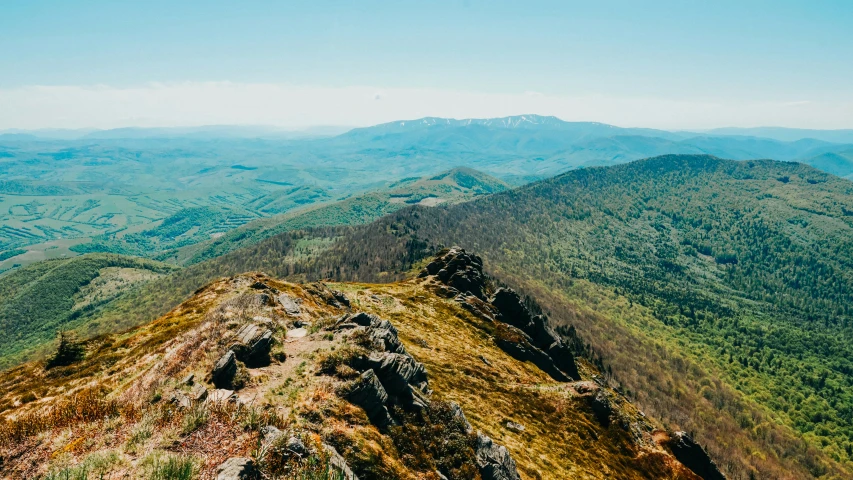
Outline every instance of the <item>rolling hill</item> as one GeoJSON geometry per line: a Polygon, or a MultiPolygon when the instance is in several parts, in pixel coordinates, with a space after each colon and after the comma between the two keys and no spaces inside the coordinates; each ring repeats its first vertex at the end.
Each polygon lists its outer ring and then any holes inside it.
{"type": "MultiPolygon", "coordinates": [[[[27,358],[40,348],[53,341],[58,330],[81,328],[85,314],[114,299],[129,289],[175,270],[173,266],[147,260],[115,255],[97,254],[73,258],[44,261],[17,270],[5,276],[0,284],[0,329],[4,334],[4,340],[0,344],[0,368],[5,368],[27,358]]],[[[99,329],[97,324],[90,323],[84,326],[83,331],[99,329]]]]}

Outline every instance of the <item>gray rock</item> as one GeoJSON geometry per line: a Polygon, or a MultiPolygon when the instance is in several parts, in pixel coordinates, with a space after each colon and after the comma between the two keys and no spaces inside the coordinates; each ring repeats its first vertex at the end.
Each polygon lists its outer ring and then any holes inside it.
{"type": "Polygon", "coordinates": [[[385,389],[373,370],[370,369],[362,373],[352,389],[346,396],[347,400],[354,404],[363,408],[371,421],[380,428],[384,428],[391,423],[391,418],[385,404],[388,399],[388,395],[385,389]]]}
{"type": "Polygon", "coordinates": [[[515,432],[520,433],[524,432],[526,429],[523,425],[515,422],[509,421],[507,422],[506,423],[506,428],[510,430],[515,432]]]}
{"type": "Polygon", "coordinates": [[[181,382],[182,384],[187,385],[193,385],[195,376],[193,375],[195,374],[188,374],[181,382]]]}
{"type": "Polygon", "coordinates": [[[296,299],[286,294],[280,294],[276,299],[283,308],[286,314],[290,316],[296,316],[300,315],[301,311],[299,304],[300,299],[296,299]]]}
{"type": "Polygon", "coordinates": [[[358,478],[348,465],[345,459],[339,454],[335,448],[323,442],[322,446],[330,456],[330,461],[329,459],[330,466],[342,474],[344,480],[358,480],[358,478]]]}
{"type": "Polygon", "coordinates": [[[225,389],[216,389],[209,394],[206,400],[207,403],[221,404],[233,402],[237,402],[237,396],[233,390],[225,389]]]}
{"type": "Polygon", "coordinates": [[[709,456],[702,446],[694,441],[687,433],[679,431],[672,434],[669,445],[676,459],[705,480],[725,480],[726,477],[720,472],[717,466],[709,456]]]}
{"type": "Polygon", "coordinates": [[[265,443],[269,444],[274,442],[285,434],[282,431],[274,426],[270,425],[267,425],[260,430],[261,435],[265,443]]]}
{"type": "Polygon", "coordinates": [[[214,385],[220,388],[227,388],[231,386],[233,379],[237,372],[237,359],[235,353],[229,349],[223,356],[219,358],[215,364],[211,374],[211,379],[214,385]]]}
{"type": "Polygon", "coordinates": [[[217,467],[217,475],[216,480],[260,480],[260,474],[255,466],[254,462],[251,458],[241,457],[232,457],[227,460],[217,467]]]}
{"type": "Polygon", "coordinates": [[[295,436],[290,436],[287,440],[285,444],[285,448],[291,453],[296,455],[302,458],[307,457],[310,453],[309,451],[301,439],[295,436]]]}
{"type": "Polygon", "coordinates": [[[373,369],[387,392],[394,402],[404,407],[411,406],[414,398],[410,385],[421,385],[426,383],[426,372],[422,364],[414,360],[411,356],[396,353],[382,352],[384,353],[374,352],[369,355],[366,362],[368,367],[373,369]]]}
{"type": "Polygon", "coordinates": [[[273,339],[272,332],[268,329],[262,326],[255,324],[247,324],[239,329],[234,338],[235,342],[231,347],[238,359],[250,366],[259,366],[268,365],[270,361],[269,353],[271,349],[273,339]]]}
{"type": "Polygon", "coordinates": [[[465,416],[463,410],[458,404],[454,402],[450,402],[451,410],[453,417],[459,421],[462,425],[466,433],[469,434],[473,432],[473,428],[465,416]]]}
{"type": "Polygon", "coordinates": [[[477,463],[481,476],[483,480],[520,480],[516,465],[506,448],[493,442],[491,438],[480,433],[478,433],[475,446],[476,458],[477,463]]]}
{"type": "Polygon", "coordinates": [[[179,408],[189,408],[192,404],[192,400],[184,394],[182,392],[176,391],[169,397],[169,402],[173,404],[179,408]]]}
{"type": "Polygon", "coordinates": [[[191,390],[187,396],[194,402],[200,402],[206,399],[208,394],[208,390],[201,384],[196,384],[191,390]]]}
{"type": "Polygon", "coordinates": [[[594,396],[591,396],[590,405],[597,419],[602,425],[606,427],[610,425],[613,408],[611,403],[605,392],[603,390],[599,390],[594,396]]]}

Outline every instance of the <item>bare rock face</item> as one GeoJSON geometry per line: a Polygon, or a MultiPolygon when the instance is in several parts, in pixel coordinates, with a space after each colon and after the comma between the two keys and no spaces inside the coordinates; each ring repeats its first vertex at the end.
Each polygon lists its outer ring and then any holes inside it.
{"type": "Polygon", "coordinates": [[[253,460],[245,457],[232,457],[227,460],[217,467],[217,480],[258,480],[261,478],[253,460]]]}
{"type": "Polygon", "coordinates": [[[596,418],[602,425],[606,427],[610,425],[613,412],[613,407],[610,400],[603,390],[598,390],[594,396],[590,396],[590,405],[596,418]]]}
{"type": "Polygon", "coordinates": [[[326,303],[336,308],[346,308],[350,307],[350,302],[346,295],[339,291],[330,289],[323,282],[316,282],[307,286],[308,292],[322,299],[326,303]]]}
{"type": "Polygon", "coordinates": [[[668,445],[672,451],[676,459],[705,480],[725,480],[726,477],[720,472],[717,466],[709,456],[702,446],[695,442],[687,433],[679,431],[672,434],[668,445]]]}
{"type": "Polygon", "coordinates": [[[514,357],[523,361],[531,361],[557,381],[567,381],[580,378],[573,352],[548,325],[548,319],[543,315],[538,315],[531,312],[519,294],[510,288],[499,288],[487,299],[487,277],[483,272],[482,259],[458,247],[453,247],[441,253],[420,272],[419,277],[433,276],[447,287],[441,287],[453,292],[461,306],[483,320],[502,322],[523,332],[523,340],[516,335],[499,339],[497,343],[501,348],[514,357]]]}
{"type": "Polygon", "coordinates": [[[329,462],[331,467],[339,472],[340,476],[343,480],[358,480],[358,478],[348,465],[346,461],[337,451],[333,446],[323,443],[323,447],[329,455],[329,462]]]}
{"type": "Polygon", "coordinates": [[[483,273],[483,265],[482,260],[478,255],[469,254],[459,247],[453,247],[437,257],[420,272],[419,276],[424,277],[432,275],[436,276],[444,283],[460,292],[468,293],[484,300],[485,282],[486,278],[483,273]]]}
{"type": "Polygon", "coordinates": [[[477,464],[483,480],[520,480],[516,465],[506,448],[493,442],[491,438],[482,434],[478,433],[475,447],[477,464]]]}
{"type": "Polygon", "coordinates": [[[229,350],[216,362],[211,373],[211,382],[218,388],[229,388],[237,372],[237,359],[235,354],[233,351],[229,350]]]}
{"type": "Polygon", "coordinates": [[[378,427],[382,429],[391,424],[392,420],[385,404],[388,400],[388,394],[372,369],[362,373],[351,391],[347,394],[346,398],[352,403],[363,408],[371,421],[378,427]]]}
{"type": "Polygon", "coordinates": [[[278,303],[282,306],[286,314],[290,316],[296,316],[300,315],[301,311],[299,304],[299,300],[286,294],[282,294],[275,298],[278,303]]]}
{"type": "Polygon", "coordinates": [[[270,362],[270,351],[272,347],[273,339],[272,331],[262,326],[255,324],[247,324],[240,328],[236,334],[234,339],[234,343],[229,349],[235,353],[236,358],[251,367],[268,365],[270,362]]]}

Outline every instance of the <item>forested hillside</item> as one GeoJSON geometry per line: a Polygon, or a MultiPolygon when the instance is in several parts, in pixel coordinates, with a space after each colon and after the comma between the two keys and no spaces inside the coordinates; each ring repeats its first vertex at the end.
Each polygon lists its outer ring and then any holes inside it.
{"type": "Polygon", "coordinates": [[[853,184],[800,164],[765,161],[733,162],[706,156],[666,156],[615,167],[577,170],[544,182],[445,209],[402,211],[341,239],[306,269],[320,276],[381,279],[406,270],[412,260],[438,245],[461,244],[482,252],[499,277],[539,297],[558,323],[573,324],[611,364],[615,379],[645,408],[668,421],[695,432],[733,478],[844,477],[850,475],[853,446],[853,346],[853,308],[853,184]]]}
{"type": "MultiPolygon", "coordinates": [[[[0,344],[0,368],[5,368],[23,359],[41,346],[52,341],[58,330],[78,328],[91,312],[133,287],[173,271],[175,267],[157,262],[118,255],[98,254],[68,259],[44,261],[21,269],[4,276],[0,286],[0,330],[3,334],[3,340],[0,344]]],[[[88,326],[98,331],[97,324],[88,326]]]]}

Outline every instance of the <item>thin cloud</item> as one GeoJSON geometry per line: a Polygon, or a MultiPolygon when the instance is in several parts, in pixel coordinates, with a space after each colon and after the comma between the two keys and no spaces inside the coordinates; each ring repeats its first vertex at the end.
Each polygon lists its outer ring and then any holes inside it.
{"type": "Polygon", "coordinates": [[[683,100],[649,97],[626,97],[603,95],[558,96],[535,92],[491,93],[439,89],[379,88],[369,86],[323,87],[266,83],[182,82],[178,83],[153,83],[128,87],[102,85],[80,86],[32,86],[0,90],[0,129],[153,127],[222,124],[272,125],[296,128],[317,125],[365,125],[430,116],[459,118],[490,117],[524,114],[553,115],[569,121],[594,121],[623,126],[636,126],[671,129],[697,129],[727,126],[777,125],[807,128],[853,128],[853,102],[766,102],[683,100]]]}

